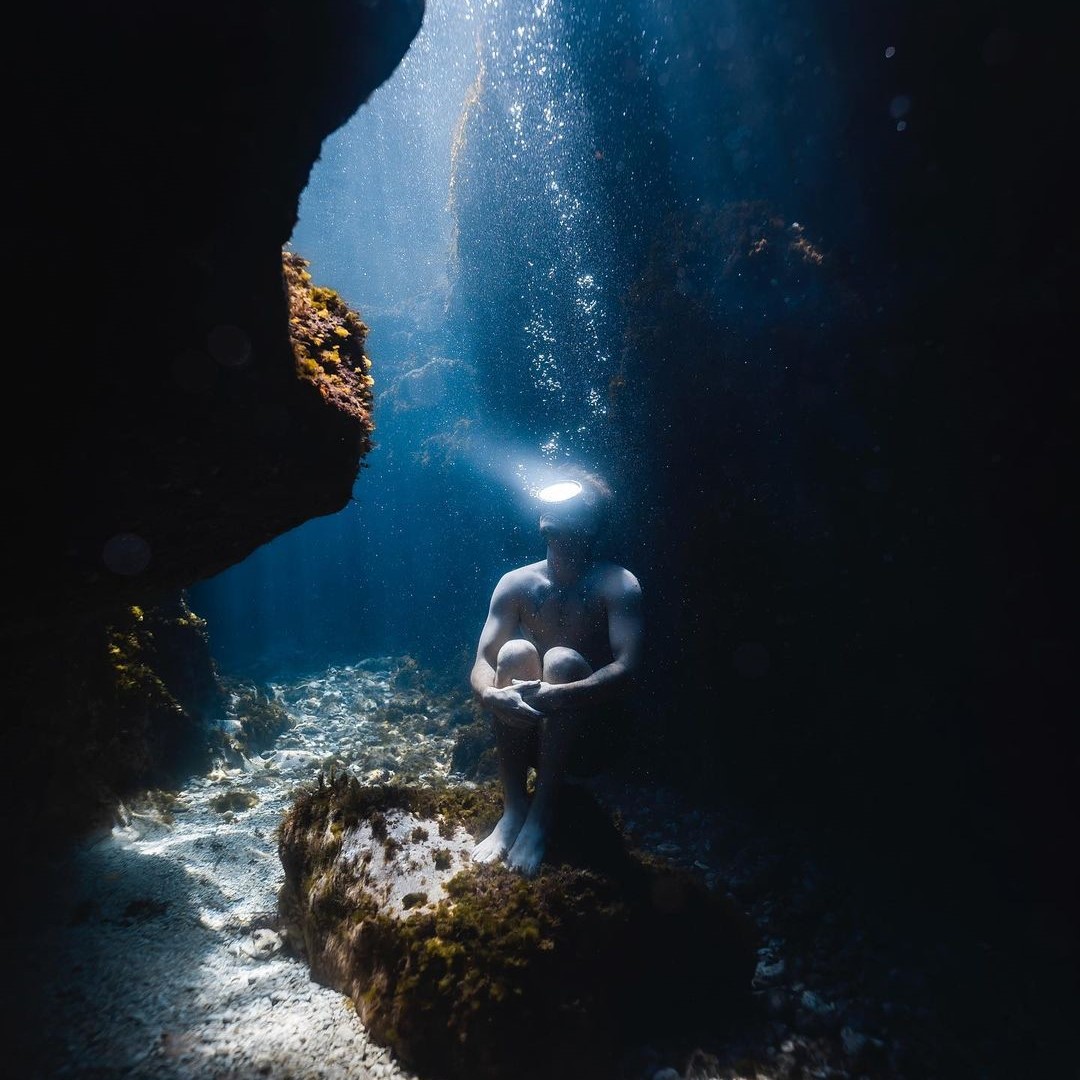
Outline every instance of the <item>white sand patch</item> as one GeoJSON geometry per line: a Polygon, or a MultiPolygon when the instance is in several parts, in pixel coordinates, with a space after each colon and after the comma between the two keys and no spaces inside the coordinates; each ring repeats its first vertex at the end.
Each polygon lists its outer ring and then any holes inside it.
{"type": "MultiPolygon", "coordinates": [[[[6,966],[29,983],[12,1010],[16,1036],[5,1055],[21,1077],[145,1080],[359,1080],[411,1078],[385,1048],[373,1044],[345,996],[311,981],[307,966],[286,954],[274,929],[278,891],[284,879],[277,851],[276,829],[299,787],[313,783],[327,762],[360,778],[376,772],[382,781],[394,780],[406,751],[412,767],[445,781],[453,744],[450,706],[441,718],[419,692],[393,686],[401,661],[386,659],[271,688],[296,723],[269,752],[239,764],[223,762],[176,793],[149,793],[117,809],[117,827],[53,864],[34,884],[34,909],[5,944],[6,966]],[[427,716],[423,733],[395,730],[393,718],[427,716]]],[[[434,854],[418,861],[392,893],[397,900],[434,882],[434,854]]],[[[459,869],[467,840],[442,841],[433,826],[431,845],[450,850],[459,869]]]]}

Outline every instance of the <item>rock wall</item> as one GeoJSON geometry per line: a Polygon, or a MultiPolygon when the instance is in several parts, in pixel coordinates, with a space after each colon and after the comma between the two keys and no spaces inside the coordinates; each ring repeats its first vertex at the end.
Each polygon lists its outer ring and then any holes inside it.
{"type": "Polygon", "coordinates": [[[568,56],[552,100],[572,100],[577,157],[554,163],[585,206],[588,226],[560,233],[546,172],[530,155],[546,133],[542,116],[509,109],[515,79],[527,79],[528,52],[492,49],[463,124],[456,196],[459,273],[450,315],[505,430],[586,430],[574,446],[612,479],[623,503],[619,551],[644,583],[650,634],[642,732],[658,769],[706,799],[739,788],[768,811],[814,816],[853,850],[873,850],[888,874],[933,887],[945,879],[990,892],[1016,887],[1041,899],[1076,885],[1068,852],[1067,761],[1075,760],[1075,739],[1057,719],[1077,647],[1067,596],[1076,596],[1075,521],[1060,499],[1076,476],[1065,401],[1073,401],[1064,284],[1074,278],[1060,238],[1067,190],[1059,156],[1064,65],[1058,20],[969,3],[858,11],[835,3],[732,3],[692,5],[614,3],[601,10],[566,11],[568,56]],[[585,423],[576,394],[565,408],[536,373],[545,361],[574,389],[583,356],[610,358],[599,417],[585,423]],[[575,238],[587,252],[607,314],[604,336],[590,343],[565,313],[582,297],[566,256],[575,238]],[[531,288],[551,269],[550,340],[528,334],[531,288]],[[517,239],[524,220],[542,236],[526,255],[517,239]],[[515,126],[538,136],[530,150],[515,126]]]}
{"type": "MultiPolygon", "coordinates": [[[[101,641],[134,610],[168,603],[184,588],[241,560],[261,544],[314,516],[334,513],[347,503],[370,440],[370,393],[359,316],[341,311],[337,323],[360,350],[352,362],[333,341],[318,356],[297,356],[282,251],[294,227],[300,196],[323,142],[389,76],[421,26],[423,0],[320,0],[316,3],[235,1],[149,8],[126,1],[95,10],[68,3],[28,11],[23,49],[12,68],[23,89],[15,149],[20,197],[15,218],[21,280],[32,301],[26,323],[32,342],[4,372],[5,444],[11,463],[5,489],[10,558],[0,598],[0,636],[9,662],[3,689],[7,709],[36,737],[25,758],[34,770],[51,768],[48,746],[85,730],[88,709],[104,727],[102,746],[128,742],[121,756],[143,768],[112,768],[92,753],[81,762],[87,786],[133,783],[175,764],[179,749],[150,719],[144,732],[124,728],[117,698],[79,681],[81,672],[102,662],[101,641]]],[[[196,685],[215,677],[203,656],[196,685]]],[[[78,820],[79,798],[72,792],[69,819],[78,820]]]]}
{"type": "Polygon", "coordinates": [[[27,104],[20,117],[25,239],[20,261],[26,282],[56,313],[55,325],[41,328],[32,362],[13,366],[4,400],[34,428],[35,466],[13,476],[15,543],[32,590],[4,589],[0,626],[9,633],[171,591],[224,569],[273,537],[311,517],[337,511],[349,500],[367,433],[357,416],[297,376],[280,254],[295,225],[299,199],[324,138],[344,122],[392,71],[420,26],[421,0],[325,3],[199,3],[149,11],[127,2],[91,13],[74,4],[39,27],[42,56],[26,58],[27,104]],[[43,369],[51,373],[50,393],[41,394],[43,369]]]}

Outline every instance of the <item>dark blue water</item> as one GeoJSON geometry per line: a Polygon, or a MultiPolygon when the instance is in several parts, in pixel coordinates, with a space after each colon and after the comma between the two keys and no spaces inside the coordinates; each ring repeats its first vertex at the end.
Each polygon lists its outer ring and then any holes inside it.
{"type": "Polygon", "coordinates": [[[192,590],[192,601],[211,621],[216,652],[223,666],[260,672],[312,668],[375,653],[404,653],[452,663],[470,661],[491,589],[504,569],[542,555],[531,491],[556,475],[560,464],[594,465],[613,433],[604,423],[609,383],[618,371],[617,332],[611,314],[619,229],[594,175],[596,137],[583,84],[566,35],[584,30],[556,4],[434,3],[429,6],[424,28],[392,79],[326,145],[305,192],[291,246],[311,262],[314,280],[338,290],[371,326],[368,347],[376,380],[376,444],[356,484],[353,504],[331,519],[311,521],[257,552],[245,563],[192,590]],[[517,292],[513,322],[493,296],[460,298],[474,253],[462,254],[462,217],[491,209],[495,201],[510,209],[495,257],[515,264],[491,269],[517,292]],[[495,161],[482,142],[495,132],[506,141],[503,160],[495,161]],[[485,353],[493,334],[506,340],[505,366],[485,353]],[[530,416],[507,415],[504,398],[520,401],[530,416]]]}
{"type": "MultiPolygon", "coordinates": [[[[728,204],[786,196],[775,209],[781,232],[801,217],[813,229],[823,201],[853,203],[848,170],[822,184],[843,135],[842,89],[817,21],[732,2],[689,8],[656,0],[628,4],[506,3],[429,3],[424,28],[392,78],[325,145],[303,198],[291,246],[310,261],[315,281],[338,290],[371,326],[368,348],[376,381],[376,444],[356,485],[353,504],[331,519],[311,521],[255,553],[247,562],[192,590],[192,603],[210,619],[218,659],[225,667],[262,672],[319,667],[370,653],[401,652],[450,663],[470,655],[491,588],[504,568],[541,555],[527,492],[568,463],[598,468],[617,486],[624,528],[615,532],[613,554],[645,574],[654,563],[661,571],[675,543],[664,521],[673,502],[716,498],[716,479],[691,467],[684,492],[672,489],[671,465],[685,427],[663,386],[665,369],[699,378],[713,366],[705,357],[653,356],[642,321],[651,287],[699,299],[730,333],[732,351],[764,321],[816,304],[804,285],[778,301],[777,285],[724,279],[731,252],[710,251],[707,239],[660,257],[681,260],[679,280],[653,286],[657,244],[728,204]]],[[[768,344],[754,358],[726,357],[732,368],[752,363],[760,384],[776,375],[768,344]]],[[[783,417],[760,415],[753,421],[775,428],[752,453],[759,463],[783,435],[783,417]]],[[[718,461],[726,454],[712,437],[693,454],[718,461]]],[[[697,416],[723,384],[687,404],[697,416]]],[[[897,134],[882,116],[877,139],[897,134]]],[[[886,72],[885,41],[876,60],[886,72]]]]}
{"type": "MultiPolygon", "coordinates": [[[[1065,338],[1059,205],[1053,45],[999,10],[977,5],[638,0],[431,0],[423,29],[395,73],[324,147],[303,196],[292,242],[319,284],[335,288],[369,323],[377,440],[344,511],[303,525],[190,593],[222,668],[266,675],[311,671],[373,655],[412,655],[463,689],[492,587],[505,570],[543,555],[530,491],[571,464],[597,470],[616,490],[617,512],[608,552],[642,581],[648,620],[645,738],[705,795],[729,784],[884,827],[899,851],[914,829],[948,866],[956,834],[970,853],[994,836],[1000,807],[1025,817],[1009,717],[1028,708],[1021,687],[1059,687],[1073,634],[1057,600],[1068,535],[1055,522],[1061,426],[1044,420],[1065,338]]],[[[1032,744],[1026,776],[1044,769],[1032,744]]]]}

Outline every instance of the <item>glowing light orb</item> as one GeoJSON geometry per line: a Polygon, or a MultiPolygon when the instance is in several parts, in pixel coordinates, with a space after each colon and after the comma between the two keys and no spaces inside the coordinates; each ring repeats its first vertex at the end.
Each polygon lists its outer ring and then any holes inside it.
{"type": "Polygon", "coordinates": [[[563,481],[546,486],[537,493],[538,498],[547,502],[562,502],[574,497],[582,491],[582,485],[575,481],[563,481]]]}

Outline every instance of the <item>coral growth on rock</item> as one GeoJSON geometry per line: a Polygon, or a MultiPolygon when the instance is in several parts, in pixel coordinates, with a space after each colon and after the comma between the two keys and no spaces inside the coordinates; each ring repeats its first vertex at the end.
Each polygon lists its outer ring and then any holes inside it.
{"type": "Polygon", "coordinates": [[[367,787],[341,773],[300,792],[279,829],[279,851],[286,877],[279,908],[291,947],[306,957],[314,978],[349,995],[369,1031],[412,1067],[439,1078],[517,1077],[538,1080],[572,1069],[574,1075],[606,1076],[637,1025],[647,1021],[653,1030],[666,1030],[747,1001],[756,960],[753,930],[740,911],[689,872],[627,850],[617,826],[584,789],[569,786],[563,794],[563,827],[553,839],[547,865],[536,878],[523,878],[500,865],[472,864],[468,855],[476,839],[494,824],[501,808],[497,785],[468,788],[367,787]]]}
{"type": "Polygon", "coordinates": [[[299,375],[314,384],[325,401],[359,421],[358,452],[363,457],[371,448],[373,379],[370,374],[371,361],[364,353],[368,328],[335,290],[313,284],[308,261],[293,251],[285,250],[283,254],[283,271],[288,292],[290,335],[299,375]]]}

